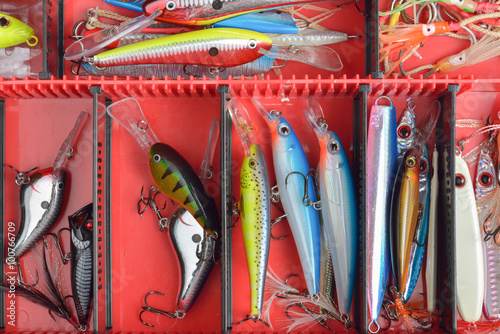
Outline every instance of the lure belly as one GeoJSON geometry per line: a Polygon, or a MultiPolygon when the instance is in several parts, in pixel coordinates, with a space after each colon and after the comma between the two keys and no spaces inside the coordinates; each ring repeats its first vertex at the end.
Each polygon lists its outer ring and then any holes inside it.
{"type": "Polygon", "coordinates": [[[259,2],[240,0],[150,0],[145,2],[142,9],[144,14],[151,15],[157,8],[163,11],[156,19],[160,21],[185,25],[206,25],[239,15],[251,12],[273,9],[286,6],[291,6],[328,1],[326,0],[290,0],[286,1],[280,0],[268,0],[259,2]]]}
{"type": "Polygon", "coordinates": [[[93,292],[93,277],[92,273],[93,267],[92,249],[93,241],[93,203],[87,205],[72,215],[68,217],[71,235],[71,271],[72,293],[79,323],[81,327],[86,327],[88,323],[92,304],[93,292]]]}
{"type": "Polygon", "coordinates": [[[430,190],[431,169],[427,159],[429,159],[427,146],[425,146],[420,160],[419,181],[419,203],[422,208],[422,212],[418,220],[413,243],[411,247],[409,269],[406,281],[404,287],[403,297],[407,301],[409,300],[416,285],[420,272],[424,258],[427,236],[429,228],[430,190]]]}
{"type": "Polygon", "coordinates": [[[85,60],[99,67],[146,64],[177,64],[200,65],[222,67],[231,67],[241,65],[253,61],[262,56],[261,49],[270,50],[272,46],[271,40],[266,36],[260,33],[242,29],[220,28],[208,29],[188,32],[144,41],[106,51],[85,60]]]}
{"type": "Polygon", "coordinates": [[[389,206],[394,177],[397,165],[396,112],[391,102],[391,106],[376,105],[372,107],[369,124],[367,143],[367,226],[366,245],[367,267],[367,285],[368,311],[370,320],[369,329],[375,324],[379,329],[378,319],[387,283],[390,263],[389,242],[389,230],[390,210],[389,206]]]}
{"type": "Polygon", "coordinates": [[[217,76],[222,79],[226,79],[230,76],[235,77],[256,75],[268,72],[273,66],[274,59],[266,56],[262,56],[254,61],[246,64],[233,67],[222,68],[203,66],[199,66],[172,64],[138,65],[110,66],[111,67],[100,68],[88,63],[82,63],[82,67],[88,72],[86,74],[110,77],[114,76],[123,77],[139,78],[140,76],[147,79],[154,77],[159,78],[169,77],[174,79],[179,76],[185,79],[190,79],[191,76],[198,77],[206,77],[214,80],[217,76]]]}
{"type": "Polygon", "coordinates": [[[392,251],[391,253],[392,257],[393,270],[397,288],[399,292],[403,292],[405,284],[407,280],[410,262],[410,255],[418,219],[419,201],[419,174],[420,160],[417,150],[413,148],[408,151],[403,158],[399,170],[394,189],[392,207],[393,209],[391,225],[392,235],[391,241],[392,251]]]}
{"type": "Polygon", "coordinates": [[[290,125],[283,117],[272,114],[268,114],[265,118],[272,135],[273,161],[281,200],[297,247],[309,294],[314,295],[318,294],[319,290],[320,266],[320,257],[321,249],[320,245],[319,216],[318,211],[311,205],[306,206],[303,202],[305,189],[311,202],[316,202],[316,198],[313,177],[306,178],[310,170],[304,151],[296,135],[290,125]]]}
{"type": "Polygon", "coordinates": [[[306,30],[291,34],[282,34],[274,33],[266,34],[271,38],[273,45],[286,46],[310,46],[325,45],[337,43],[342,42],[348,40],[349,36],[345,33],[335,31],[306,29],[306,30]]]}
{"type": "Polygon", "coordinates": [[[13,249],[15,259],[19,259],[31,249],[52,227],[56,222],[61,212],[64,201],[67,180],[65,171],[62,169],[58,176],[53,176],[53,168],[51,167],[46,169],[34,171],[26,176],[27,182],[21,185],[20,198],[22,213],[21,221],[18,233],[15,240],[15,245],[13,249]]]}
{"type": "Polygon", "coordinates": [[[321,255],[321,268],[319,288],[321,295],[328,300],[333,300],[334,284],[334,274],[333,263],[332,259],[331,252],[323,223],[320,223],[320,233],[321,255]]]}
{"type": "Polygon", "coordinates": [[[480,319],[483,302],[484,288],[484,262],[482,246],[482,240],[480,235],[479,224],[472,182],[466,162],[459,156],[455,156],[455,214],[456,220],[455,229],[457,293],[457,303],[458,309],[463,320],[472,323],[476,322],[480,319]]]}
{"type": "Polygon", "coordinates": [[[218,236],[220,232],[220,224],[215,202],[213,198],[206,192],[199,178],[193,169],[181,155],[170,146],[162,143],[156,143],[150,147],[149,165],[152,177],[157,188],[164,194],[178,203],[187,210],[200,225],[211,234],[216,233],[218,236]]]}
{"type": "Polygon", "coordinates": [[[270,215],[270,189],[265,159],[262,149],[257,143],[250,146],[250,157],[245,156],[242,167],[240,177],[240,202],[241,223],[244,243],[250,279],[251,297],[251,315],[257,318],[261,313],[263,302],[270,243],[270,226],[271,222],[270,215]]]}
{"type": "Polygon", "coordinates": [[[0,49],[9,47],[21,44],[25,42],[30,46],[34,46],[38,43],[38,39],[35,35],[34,31],[30,26],[15,18],[0,12],[0,49]]]}
{"type": "Polygon", "coordinates": [[[176,314],[178,318],[182,318],[192,307],[200,293],[214,265],[214,261],[210,260],[204,260],[217,253],[220,246],[220,239],[214,240],[197,222],[184,208],[177,209],[172,217],[169,227],[170,236],[179,261],[181,276],[181,283],[178,297],[176,314]]]}
{"type": "Polygon", "coordinates": [[[320,144],[319,180],[321,204],[321,214],[331,252],[339,310],[341,314],[348,314],[350,310],[356,270],[357,248],[357,235],[358,220],[356,198],[353,179],[348,160],[344,149],[336,134],[330,131],[325,133],[323,137],[318,136],[320,144]]]}

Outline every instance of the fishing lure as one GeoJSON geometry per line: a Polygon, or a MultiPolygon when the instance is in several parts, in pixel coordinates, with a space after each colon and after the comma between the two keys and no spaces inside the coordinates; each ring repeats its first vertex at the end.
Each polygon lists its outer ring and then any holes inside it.
{"type": "Polygon", "coordinates": [[[351,304],[356,272],[357,247],[358,235],[358,219],[356,197],[353,178],[349,163],[344,149],[337,135],[332,131],[328,131],[328,126],[325,120],[322,109],[317,100],[312,97],[309,100],[309,109],[304,111],[308,120],[316,135],[320,146],[320,154],[318,170],[318,176],[321,204],[321,216],[326,232],[333,262],[335,281],[339,310],[343,317],[348,317],[351,304]]]}
{"type": "Polygon", "coordinates": [[[432,172],[428,161],[429,160],[428,148],[426,144],[423,151],[420,159],[419,174],[419,209],[417,225],[415,229],[414,239],[410,251],[410,259],[407,277],[407,279],[404,286],[403,297],[405,301],[409,300],[416,285],[423,262],[427,237],[429,226],[430,192],[430,180],[432,176],[432,172]]]}
{"type": "Polygon", "coordinates": [[[260,33],[242,29],[220,28],[213,28],[204,30],[188,32],[140,42],[104,52],[89,58],[84,57],[84,61],[100,67],[126,65],[149,64],[162,64],[166,63],[179,64],[201,65],[221,67],[230,67],[244,64],[253,61],[262,56],[261,50],[271,50],[272,42],[268,37],[260,33]]]}
{"type": "Polygon", "coordinates": [[[271,38],[273,45],[286,46],[312,46],[325,45],[343,42],[354,38],[359,38],[362,36],[349,36],[348,34],[340,32],[327,30],[321,30],[307,29],[294,34],[287,34],[271,33],[265,34],[271,38]]]}
{"type": "Polygon", "coordinates": [[[388,229],[390,218],[390,208],[387,204],[390,200],[397,163],[397,135],[396,112],[391,100],[387,97],[379,97],[372,108],[369,123],[367,143],[367,159],[366,163],[367,169],[367,214],[366,250],[367,258],[367,287],[368,309],[370,323],[367,329],[372,333],[379,332],[378,318],[384,297],[389,271],[390,262],[389,243],[389,233],[388,229]],[[390,106],[381,105],[377,102],[382,98],[390,100],[390,106]],[[376,326],[375,330],[371,330],[374,324],[376,326]]]}
{"type": "Polygon", "coordinates": [[[269,113],[255,98],[251,101],[259,111],[266,122],[272,135],[273,159],[280,197],[297,247],[308,291],[314,300],[319,292],[320,262],[320,244],[319,217],[313,178],[309,177],[310,168],[302,146],[291,126],[279,112],[273,111],[269,113]]]}
{"type": "Polygon", "coordinates": [[[129,0],[125,1],[121,0],[104,0],[104,2],[108,3],[115,6],[126,9],[141,13],[142,11],[142,7],[145,1],[146,0],[129,0]]]}
{"type": "Polygon", "coordinates": [[[287,6],[292,6],[328,1],[326,0],[290,0],[286,1],[280,0],[267,0],[263,2],[256,3],[251,1],[238,0],[234,1],[222,0],[204,0],[200,1],[188,0],[147,0],[143,6],[143,14],[148,15],[159,9],[163,11],[156,19],[163,22],[174,23],[182,25],[207,25],[229,18],[246,13],[272,9],[287,6]]]}
{"type": "Polygon", "coordinates": [[[92,255],[93,235],[93,204],[91,203],[79,210],[68,218],[71,236],[71,272],[72,294],[76,310],[78,320],[81,330],[86,330],[90,315],[93,295],[93,259],[92,255]]]}
{"type": "Polygon", "coordinates": [[[38,38],[35,35],[34,30],[30,26],[15,18],[4,13],[0,13],[0,49],[9,47],[24,43],[25,42],[31,47],[36,46],[38,42],[38,38]]]}
{"type": "Polygon", "coordinates": [[[248,27],[252,27],[252,30],[263,33],[288,34],[297,34],[299,30],[292,15],[288,12],[277,10],[266,10],[268,11],[252,12],[222,20],[210,25],[215,28],[235,28],[244,29],[248,27]]]}
{"type": "Polygon", "coordinates": [[[457,290],[457,303],[458,309],[463,320],[472,323],[476,322],[480,319],[483,302],[484,288],[484,262],[477,210],[475,206],[475,197],[472,182],[467,165],[459,153],[455,158],[455,239],[457,290]]]}
{"type": "Polygon", "coordinates": [[[499,212],[500,208],[498,204],[498,187],[497,174],[495,170],[495,165],[490,155],[490,151],[492,147],[492,143],[488,141],[483,144],[478,160],[475,184],[475,195],[481,236],[483,240],[482,245],[485,258],[486,275],[484,297],[483,312],[487,319],[492,320],[498,320],[500,317],[500,304],[498,300],[500,296],[500,290],[498,284],[498,276],[500,273],[500,265],[498,262],[498,257],[500,249],[496,233],[498,225],[499,212]]]}
{"type": "Polygon", "coordinates": [[[402,158],[408,149],[414,146],[415,142],[416,132],[416,116],[414,111],[416,104],[413,100],[409,99],[407,107],[403,113],[398,124],[397,133],[397,143],[398,157],[402,158]]]}
{"type": "Polygon", "coordinates": [[[131,98],[127,98],[109,105],[107,109],[108,114],[128,131],[137,141],[149,158],[149,170],[156,186],[161,192],[185,208],[196,220],[213,238],[217,239],[220,233],[220,223],[216,205],[214,199],[206,192],[200,179],[194,170],[182,156],[175,149],[168,145],[160,142],[148,124],[137,100],[131,98]]]}
{"type": "Polygon", "coordinates": [[[89,115],[85,112],[81,112],[73,129],[60,147],[58,154],[52,166],[48,168],[24,173],[19,173],[16,178],[16,183],[21,187],[20,196],[20,200],[22,213],[20,226],[15,240],[15,244],[13,248],[14,258],[19,259],[31,249],[52,227],[56,222],[61,212],[62,207],[64,203],[66,191],[66,172],[64,168],[68,160],[72,156],[75,143],[87,120],[89,115]]]}
{"type": "Polygon", "coordinates": [[[494,36],[488,35],[484,35],[480,40],[461,52],[444,58],[438,61],[436,65],[438,71],[444,73],[448,73],[459,69],[465,67],[471,66],[482,62],[498,56],[500,53],[500,39],[494,36]]]}
{"type": "Polygon", "coordinates": [[[250,280],[251,302],[251,311],[247,318],[255,321],[260,320],[263,305],[265,285],[269,254],[270,243],[271,215],[270,188],[266,163],[262,149],[256,142],[251,121],[245,108],[236,100],[232,99],[228,104],[228,110],[239,135],[245,152],[240,175],[240,194],[239,209],[241,216],[241,224],[250,280]]]}
{"type": "Polygon", "coordinates": [[[87,72],[79,73],[75,70],[73,74],[113,77],[111,76],[137,78],[142,77],[148,79],[153,77],[160,78],[168,77],[173,78],[181,77],[185,79],[189,79],[193,76],[199,78],[204,77],[212,79],[218,77],[221,79],[226,79],[229,77],[252,76],[268,72],[273,68],[274,59],[266,56],[262,56],[254,61],[246,64],[233,67],[223,68],[204,66],[171,64],[137,65],[112,66],[103,68],[87,63],[82,63],[81,66],[87,72]]]}

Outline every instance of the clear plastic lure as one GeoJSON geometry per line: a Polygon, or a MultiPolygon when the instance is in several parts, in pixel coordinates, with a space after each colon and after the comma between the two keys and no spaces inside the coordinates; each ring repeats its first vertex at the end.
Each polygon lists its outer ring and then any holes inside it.
{"type": "Polygon", "coordinates": [[[231,67],[241,65],[253,61],[262,56],[261,50],[271,50],[272,42],[270,38],[260,33],[248,30],[228,28],[214,28],[203,30],[188,32],[140,42],[104,52],[83,60],[100,67],[127,65],[150,64],[179,64],[200,65],[222,67],[231,67]]]}
{"type": "Polygon", "coordinates": [[[295,34],[266,34],[272,39],[273,45],[286,46],[292,45],[295,46],[309,46],[324,45],[333,44],[345,41],[351,38],[356,38],[359,36],[350,36],[345,33],[335,31],[323,30],[306,29],[295,34]]]}

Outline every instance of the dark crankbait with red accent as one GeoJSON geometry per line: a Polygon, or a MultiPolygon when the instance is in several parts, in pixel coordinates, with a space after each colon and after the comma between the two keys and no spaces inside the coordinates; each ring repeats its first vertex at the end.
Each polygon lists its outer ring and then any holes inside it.
{"type": "Polygon", "coordinates": [[[16,183],[21,187],[20,198],[22,213],[21,221],[20,225],[13,249],[15,259],[19,259],[31,249],[52,227],[56,222],[61,212],[64,202],[66,190],[67,176],[64,167],[73,153],[73,147],[88,117],[88,113],[82,112],[79,117],[73,129],[62,145],[52,167],[41,170],[37,170],[26,173],[19,173],[16,178],[16,183]]]}
{"type": "Polygon", "coordinates": [[[93,234],[93,204],[90,203],[72,215],[68,217],[71,235],[71,272],[72,294],[74,301],[78,319],[81,329],[86,330],[89,318],[93,293],[93,282],[92,275],[93,261],[92,256],[93,234]]]}

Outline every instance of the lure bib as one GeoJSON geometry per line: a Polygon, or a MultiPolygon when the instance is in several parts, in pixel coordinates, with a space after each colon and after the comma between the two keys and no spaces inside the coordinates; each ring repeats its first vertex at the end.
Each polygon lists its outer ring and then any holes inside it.
{"type": "Polygon", "coordinates": [[[53,168],[51,167],[46,169],[34,171],[26,176],[29,181],[21,186],[20,198],[22,213],[21,222],[18,233],[16,237],[14,249],[14,258],[19,259],[35,245],[52,227],[56,222],[61,212],[64,200],[66,187],[66,172],[62,169],[57,177],[53,175],[53,168]]]}
{"type": "Polygon", "coordinates": [[[241,65],[255,60],[263,55],[260,50],[271,50],[272,42],[270,38],[263,34],[247,30],[227,28],[214,28],[168,36],[140,42],[110,50],[99,54],[90,59],[95,65],[101,67],[125,65],[152,64],[162,64],[169,63],[173,64],[202,65],[220,67],[231,67],[241,65]]]}
{"type": "Polygon", "coordinates": [[[238,0],[150,0],[145,2],[142,9],[145,15],[151,15],[157,8],[163,11],[155,20],[184,25],[207,25],[242,14],[268,9],[312,3],[324,2],[329,0],[290,0],[286,1],[280,0],[266,0],[260,1],[238,0]]]}
{"type": "Polygon", "coordinates": [[[19,20],[11,16],[1,13],[0,14],[0,48],[5,48],[17,45],[26,42],[30,46],[34,46],[38,43],[38,39],[35,35],[34,31],[31,27],[19,20]]]}
{"type": "Polygon", "coordinates": [[[214,199],[206,192],[199,178],[193,169],[181,155],[171,147],[162,143],[157,143],[151,146],[150,151],[149,164],[152,177],[157,188],[164,194],[178,203],[188,211],[205,230],[211,234],[215,233],[220,234],[220,223],[214,199]]]}
{"type": "Polygon", "coordinates": [[[270,190],[265,158],[261,147],[257,144],[250,145],[250,157],[245,156],[242,166],[240,177],[240,202],[241,223],[244,243],[250,279],[251,297],[251,315],[260,315],[263,303],[265,282],[270,244],[270,226],[271,222],[270,215],[271,213],[270,190]]]}

